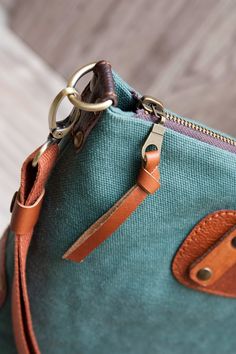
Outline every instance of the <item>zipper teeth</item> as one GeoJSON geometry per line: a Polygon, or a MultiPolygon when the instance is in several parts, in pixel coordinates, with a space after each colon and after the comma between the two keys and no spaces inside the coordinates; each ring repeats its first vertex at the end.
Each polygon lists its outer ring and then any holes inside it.
{"type": "Polygon", "coordinates": [[[176,123],[187,127],[200,132],[204,134],[208,135],[225,143],[227,143],[231,145],[236,146],[236,141],[232,139],[215,132],[199,125],[176,116],[175,115],[168,112],[166,112],[166,117],[167,119],[176,123]]]}

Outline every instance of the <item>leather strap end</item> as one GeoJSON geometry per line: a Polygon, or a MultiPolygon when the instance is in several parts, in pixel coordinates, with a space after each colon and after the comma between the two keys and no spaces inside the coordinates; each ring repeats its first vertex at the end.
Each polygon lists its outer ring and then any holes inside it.
{"type": "Polygon", "coordinates": [[[214,284],[231,268],[235,265],[236,261],[236,246],[235,248],[236,240],[236,227],[233,227],[230,231],[226,233],[223,237],[204,254],[196,261],[190,266],[189,276],[192,280],[201,286],[208,287],[214,284]],[[198,276],[200,272],[205,270],[210,271],[210,276],[205,279],[198,276]]]}
{"type": "Polygon", "coordinates": [[[148,194],[152,194],[156,192],[160,187],[160,184],[158,180],[159,178],[159,172],[157,171],[154,177],[150,172],[143,168],[140,171],[137,181],[137,184],[148,194]]]}
{"type": "Polygon", "coordinates": [[[33,205],[27,206],[24,205],[19,202],[18,197],[17,195],[17,197],[14,204],[12,212],[12,216],[10,226],[11,230],[16,234],[21,235],[26,234],[32,231],[38,220],[41,208],[43,201],[44,193],[45,195],[45,190],[43,190],[43,191],[39,197],[33,205]]]}
{"type": "Polygon", "coordinates": [[[87,256],[99,245],[95,244],[93,239],[92,242],[89,242],[89,240],[85,240],[87,241],[83,242],[79,245],[76,246],[78,247],[74,250],[73,251],[70,249],[64,254],[62,258],[66,260],[68,260],[79,263],[82,263],[87,256]]]}
{"type": "Polygon", "coordinates": [[[101,217],[81,236],[75,242],[63,256],[63,259],[74,261],[78,263],[82,261],[96,248],[118,229],[125,221],[137,208],[147,196],[150,193],[154,193],[160,186],[159,180],[160,176],[158,169],[158,167],[160,160],[160,155],[158,150],[146,152],[146,160],[140,171],[137,182],[121,199],[116,202],[110,210],[109,210],[101,217]]]}

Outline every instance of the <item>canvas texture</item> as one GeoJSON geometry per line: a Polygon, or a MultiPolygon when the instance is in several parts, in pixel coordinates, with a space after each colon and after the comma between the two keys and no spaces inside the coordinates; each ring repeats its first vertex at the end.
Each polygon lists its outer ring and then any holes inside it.
{"type": "MultiPolygon", "coordinates": [[[[138,118],[131,112],[134,100],[127,85],[115,73],[116,89],[119,101],[118,108],[111,107],[106,111],[90,134],[81,152],[76,154],[72,139],[68,138],[62,148],[57,162],[47,183],[46,194],[39,221],[34,232],[27,263],[28,287],[34,328],[42,354],[143,354],[147,352],[151,354],[233,354],[236,346],[235,326],[236,300],[202,293],[186,288],[177,282],[171,272],[171,263],[178,248],[196,223],[209,213],[222,209],[236,209],[236,155],[179,133],[167,128],[163,142],[160,167],[161,187],[154,195],[149,196],[115,233],[80,264],[64,260],[62,256],[81,234],[114,204],[135,182],[141,162],[141,148],[150,130],[152,123],[138,118]]],[[[11,325],[11,287],[13,267],[13,251],[14,235],[10,232],[7,245],[7,277],[9,286],[7,300],[0,312],[0,354],[16,354],[11,325]]]]}

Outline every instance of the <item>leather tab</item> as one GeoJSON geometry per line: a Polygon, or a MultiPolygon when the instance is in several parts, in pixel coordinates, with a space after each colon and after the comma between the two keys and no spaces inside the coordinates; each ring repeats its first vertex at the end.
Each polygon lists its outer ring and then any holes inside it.
{"type": "Polygon", "coordinates": [[[181,284],[192,289],[205,292],[216,295],[236,298],[236,251],[234,238],[236,237],[236,210],[220,210],[208,215],[199,222],[192,230],[181,245],[174,258],[172,266],[172,270],[175,277],[181,284]]]}
{"type": "Polygon", "coordinates": [[[33,205],[28,206],[24,205],[19,202],[18,198],[16,198],[13,208],[11,222],[10,226],[12,231],[16,234],[20,235],[25,234],[31,232],[38,220],[42,204],[45,191],[43,189],[43,191],[40,196],[33,205]]]}
{"type": "MultiPolygon", "coordinates": [[[[99,102],[103,102],[110,99],[113,101],[113,105],[116,106],[118,102],[117,96],[115,90],[115,88],[112,71],[110,63],[104,60],[98,61],[93,70],[93,76],[90,82],[86,87],[83,92],[81,96],[83,101],[90,103],[99,102]]],[[[75,137],[78,132],[82,132],[83,140],[79,147],[75,146],[77,151],[80,151],[84,144],[89,134],[94,127],[97,123],[102,113],[103,112],[95,112],[81,111],[75,108],[72,112],[73,120],[77,118],[77,120],[73,128],[73,134],[75,137]]]]}
{"type": "Polygon", "coordinates": [[[111,66],[111,64],[105,60],[100,60],[95,66],[93,70],[95,76],[90,86],[91,91],[95,91],[96,94],[97,92],[97,101],[101,102],[110,99],[113,101],[113,105],[117,106],[117,96],[115,92],[115,88],[114,83],[111,66]]]}
{"type": "Polygon", "coordinates": [[[189,274],[191,279],[202,286],[208,287],[213,284],[223,276],[230,268],[236,264],[236,227],[235,227],[227,233],[205,254],[191,266],[189,274]],[[207,279],[202,279],[199,275],[204,268],[208,271],[208,275],[207,279]]]}

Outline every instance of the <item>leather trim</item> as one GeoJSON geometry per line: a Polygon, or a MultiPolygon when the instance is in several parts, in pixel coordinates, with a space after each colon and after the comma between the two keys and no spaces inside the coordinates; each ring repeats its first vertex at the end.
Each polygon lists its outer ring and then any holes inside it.
{"type": "MultiPolygon", "coordinates": [[[[34,213],[34,219],[31,224],[32,228],[29,232],[22,234],[15,233],[14,273],[12,291],[12,314],[13,328],[17,349],[20,354],[40,354],[40,351],[34,331],[27,288],[26,269],[26,264],[28,251],[33,234],[33,227],[37,221],[34,213]]],[[[37,168],[32,168],[32,161],[37,150],[27,158],[22,168],[21,179],[21,185],[18,196],[20,204],[24,207],[29,207],[35,204],[36,200],[43,200],[41,198],[46,182],[56,159],[58,152],[58,145],[51,145],[40,158],[37,168]]],[[[24,223],[24,218],[20,218],[17,223],[19,230],[23,230],[26,227],[20,223],[24,223]]],[[[38,216],[39,209],[36,206],[38,216]]]]}
{"type": "Polygon", "coordinates": [[[192,264],[190,268],[189,275],[191,279],[200,285],[207,287],[215,283],[232,267],[236,264],[236,247],[232,246],[232,242],[236,237],[236,227],[233,227],[230,231],[226,233],[223,237],[199,259],[192,264]],[[203,269],[207,269],[210,274],[209,278],[203,279],[199,278],[198,273],[203,269]]]}
{"type": "MultiPolygon", "coordinates": [[[[92,102],[101,102],[110,99],[113,101],[113,105],[116,106],[117,104],[117,96],[115,92],[115,87],[110,63],[104,60],[100,60],[96,65],[93,70],[94,75],[90,82],[86,87],[83,92],[81,96],[83,101],[91,103],[92,102]]],[[[76,146],[76,151],[79,152],[82,148],[89,134],[96,124],[101,116],[102,112],[94,112],[80,111],[75,108],[72,112],[73,118],[79,117],[73,128],[72,135],[76,136],[77,132],[82,132],[83,140],[79,147],[76,146]]]]}
{"type": "Polygon", "coordinates": [[[113,101],[113,105],[116,106],[117,104],[117,96],[115,92],[115,87],[112,72],[111,65],[108,61],[104,60],[99,60],[101,61],[98,61],[93,70],[94,74],[94,76],[90,84],[90,89],[92,93],[95,97],[91,100],[93,101],[93,99],[96,101],[101,102],[110,99],[113,101]]]}
{"type": "Polygon", "coordinates": [[[7,228],[4,233],[2,237],[0,239],[0,308],[2,307],[5,301],[7,293],[6,271],[6,247],[9,230],[9,228],[7,228]]]}
{"type": "Polygon", "coordinates": [[[38,219],[42,205],[45,191],[43,189],[43,191],[35,203],[29,206],[26,206],[20,203],[20,201],[16,198],[13,208],[11,222],[11,230],[15,233],[20,235],[22,234],[29,233],[34,227],[38,219]]]}
{"type": "Polygon", "coordinates": [[[193,229],[184,241],[177,252],[172,264],[172,270],[175,277],[180,283],[195,290],[206,292],[211,294],[229,297],[236,297],[236,284],[235,280],[236,276],[236,258],[234,265],[223,262],[218,264],[221,268],[221,275],[212,283],[197,282],[192,273],[195,266],[208,255],[230,234],[230,230],[236,225],[236,210],[220,210],[208,215],[199,222],[193,229]]]}
{"type": "Polygon", "coordinates": [[[83,261],[88,255],[111,235],[120,226],[150,193],[154,193],[160,186],[159,180],[160,176],[159,172],[157,168],[160,161],[160,156],[159,151],[150,151],[146,153],[146,161],[145,165],[141,167],[141,170],[137,180],[137,184],[132,187],[119,201],[90,227],[69,249],[63,256],[62,258],[77,262],[83,261]]]}

